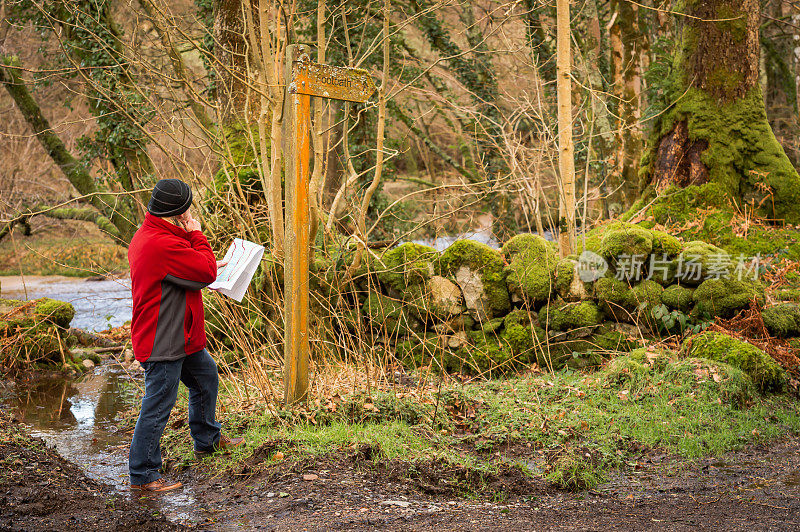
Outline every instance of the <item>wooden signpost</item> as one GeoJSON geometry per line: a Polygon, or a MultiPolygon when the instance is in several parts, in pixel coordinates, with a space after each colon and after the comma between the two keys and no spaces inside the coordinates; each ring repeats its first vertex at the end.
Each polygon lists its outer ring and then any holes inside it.
{"type": "Polygon", "coordinates": [[[287,81],[284,102],[283,125],[286,217],[284,270],[285,326],[284,330],[285,382],[284,400],[287,406],[305,401],[307,397],[309,368],[308,307],[309,299],[309,186],[311,107],[311,96],[364,103],[375,90],[374,82],[367,70],[332,66],[310,62],[308,46],[302,45],[288,45],[286,52],[285,77],[287,81]]]}

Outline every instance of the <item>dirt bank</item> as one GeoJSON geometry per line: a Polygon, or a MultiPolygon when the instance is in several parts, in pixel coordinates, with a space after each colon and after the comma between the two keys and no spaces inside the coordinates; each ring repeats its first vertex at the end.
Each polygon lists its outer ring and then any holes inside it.
{"type": "Polygon", "coordinates": [[[31,437],[6,413],[0,411],[0,530],[41,531],[115,531],[122,530],[155,531],[183,529],[158,514],[149,500],[129,501],[110,486],[89,479],[79,467],[63,459],[40,439],[31,437]]]}

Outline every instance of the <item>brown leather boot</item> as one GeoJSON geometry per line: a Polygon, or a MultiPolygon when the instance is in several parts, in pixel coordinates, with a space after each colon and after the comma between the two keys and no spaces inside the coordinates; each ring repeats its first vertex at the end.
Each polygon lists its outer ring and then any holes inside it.
{"type": "MultiPolygon", "coordinates": [[[[219,441],[214,447],[214,453],[219,452],[225,454],[229,454],[231,449],[244,445],[244,438],[230,438],[222,434],[219,441]]],[[[211,455],[213,453],[206,451],[195,451],[195,456],[199,458],[203,458],[211,455]]]]}
{"type": "Polygon", "coordinates": [[[163,477],[151,482],[140,485],[131,485],[131,489],[146,492],[162,492],[174,490],[182,487],[182,483],[177,481],[168,481],[163,477]]]}

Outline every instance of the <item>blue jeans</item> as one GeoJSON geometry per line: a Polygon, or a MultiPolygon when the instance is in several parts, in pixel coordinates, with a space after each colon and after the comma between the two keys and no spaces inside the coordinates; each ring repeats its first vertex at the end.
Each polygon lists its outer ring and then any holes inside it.
{"type": "Polygon", "coordinates": [[[216,364],[207,351],[203,350],[178,360],[149,362],[142,363],[145,373],[145,393],[134,432],[129,454],[129,471],[132,485],[145,484],[159,479],[162,463],[160,443],[161,437],[177,398],[179,382],[183,382],[189,390],[188,419],[195,450],[210,452],[219,441],[221,425],[215,420],[215,413],[219,379],[216,364]]]}

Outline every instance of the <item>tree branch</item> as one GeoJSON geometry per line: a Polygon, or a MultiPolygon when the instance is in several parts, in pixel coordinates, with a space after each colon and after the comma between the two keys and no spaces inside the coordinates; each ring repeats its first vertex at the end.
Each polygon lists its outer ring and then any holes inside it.
{"type": "Polygon", "coordinates": [[[83,164],[70,153],[59,136],[55,133],[18,73],[20,66],[19,58],[13,56],[0,56],[0,81],[5,87],[42,146],[81,195],[90,196],[89,201],[116,229],[112,232],[107,231],[110,235],[125,242],[129,241],[136,229],[136,225],[116,208],[117,200],[113,194],[103,194],[97,188],[93,178],[83,164]]]}
{"type": "Polygon", "coordinates": [[[28,223],[31,218],[39,215],[62,220],[75,220],[91,222],[98,226],[104,232],[119,241],[122,240],[119,230],[107,217],[97,210],[91,207],[37,206],[8,220],[0,220],[4,224],[0,229],[0,241],[9,234],[15,225],[28,223]]]}
{"type": "Polygon", "coordinates": [[[480,181],[480,177],[476,174],[458,163],[440,147],[432,141],[394,101],[387,102],[387,104],[395,117],[399,118],[430,150],[471,182],[475,183],[480,181]]]}

